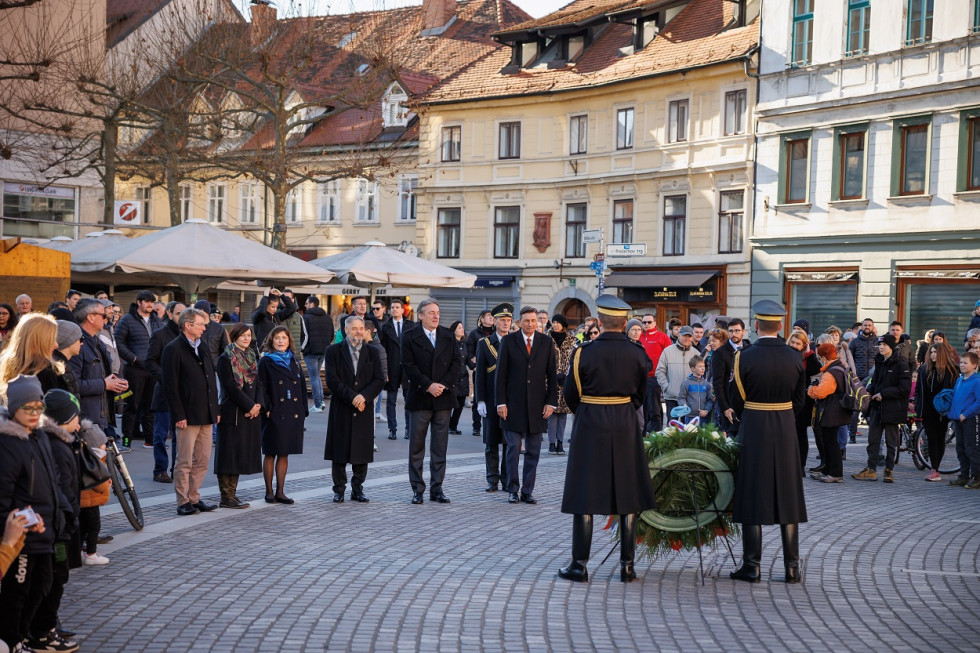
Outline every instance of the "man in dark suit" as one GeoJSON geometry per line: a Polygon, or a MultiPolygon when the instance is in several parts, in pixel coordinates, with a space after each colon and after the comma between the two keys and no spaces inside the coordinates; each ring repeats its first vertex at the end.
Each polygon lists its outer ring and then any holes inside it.
{"type": "Polygon", "coordinates": [[[422,470],[426,435],[431,424],[430,461],[430,500],[442,503],[451,503],[442,490],[445,469],[450,414],[458,403],[452,389],[461,372],[463,363],[460,357],[454,336],[447,328],[439,326],[440,313],[438,303],[432,299],[424,299],[416,310],[421,326],[403,334],[402,369],[408,380],[406,407],[412,413],[410,422],[411,434],[409,448],[409,475],[413,490],[412,504],[422,504],[425,485],[422,470]]]}
{"type": "Polygon", "coordinates": [[[547,432],[547,421],[556,408],[558,402],[555,346],[550,337],[538,332],[538,311],[532,307],[523,307],[520,313],[520,331],[512,333],[501,339],[495,381],[496,411],[501,420],[506,446],[505,454],[509,497],[509,503],[524,502],[530,504],[536,503],[533,492],[543,433],[547,432]],[[519,454],[522,438],[525,442],[523,478],[518,477],[519,454]]]}
{"type": "Polygon", "coordinates": [[[743,562],[741,567],[730,575],[732,579],[760,583],[760,564],[762,548],[762,525],[780,524],[786,579],[790,583],[800,583],[798,524],[807,520],[800,469],[800,453],[796,435],[795,414],[803,405],[805,397],[805,377],[802,357],[777,336],[787,311],[769,299],[754,304],[755,329],[760,338],[749,348],[738,351],[734,361],[734,388],[731,394],[731,406],[725,413],[730,421],[740,421],[739,436],[742,445],[735,482],[732,518],[742,524],[743,544],[743,562]]]}
{"type": "Polygon", "coordinates": [[[174,471],[174,486],[178,504],[177,513],[182,516],[215,510],[217,505],[204,503],[199,492],[207,471],[212,447],[212,428],[219,420],[216,373],[210,354],[201,339],[210,320],[206,312],[191,307],[182,312],[178,320],[181,335],[165,346],[161,358],[164,388],[171,418],[177,432],[177,460],[174,471]]]}
{"type": "MultiPolygon", "coordinates": [[[[396,405],[399,387],[403,391],[403,396],[407,395],[407,377],[403,374],[401,366],[402,354],[402,339],[404,332],[416,326],[415,322],[405,319],[403,301],[394,298],[391,302],[391,317],[382,327],[380,332],[381,344],[387,355],[388,379],[385,389],[387,393],[386,406],[386,414],[389,433],[388,440],[397,440],[397,416],[396,405]]],[[[410,431],[409,418],[409,412],[406,404],[404,416],[405,422],[404,438],[408,440],[410,431]]]]}
{"type": "Polygon", "coordinates": [[[502,485],[505,490],[508,486],[506,468],[506,446],[496,410],[496,373],[500,339],[509,334],[511,329],[513,305],[505,303],[497,306],[492,310],[495,326],[495,331],[477,342],[474,375],[475,397],[477,410],[483,421],[482,435],[485,446],[486,474],[487,483],[486,492],[494,492],[498,490],[498,485],[502,485]],[[502,445],[504,449],[504,460],[501,459],[499,450],[502,445]]]}
{"type": "Polygon", "coordinates": [[[329,346],[325,353],[325,371],[327,385],[332,394],[328,419],[324,459],[332,461],[334,503],[343,503],[347,483],[346,464],[352,465],[351,501],[366,503],[368,499],[363,492],[363,484],[367,473],[368,463],[373,462],[374,426],[373,402],[381,392],[385,381],[382,369],[380,350],[365,343],[364,320],[352,315],[346,322],[347,336],[342,342],[329,346]]]}
{"type": "Polygon", "coordinates": [[[729,437],[735,437],[739,430],[739,425],[730,421],[726,415],[730,407],[731,393],[731,383],[733,372],[734,359],[737,352],[752,344],[748,339],[744,338],[745,330],[744,322],[737,317],[726,322],[729,335],[729,340],[720,346],[718,350],[712,353],[711,361],[712,371],[712,384],[719,410],[722,417],[720,426],[728,433],[729,437]]]}

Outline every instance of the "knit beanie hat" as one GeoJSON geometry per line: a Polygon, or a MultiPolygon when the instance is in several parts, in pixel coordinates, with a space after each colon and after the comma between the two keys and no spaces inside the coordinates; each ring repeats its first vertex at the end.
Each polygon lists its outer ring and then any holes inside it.
{"type": "Polygon", "coordinates": [[[626,323],[625,330],[628,333],[633,326],[637,326],[643,329],[643,326],[641,321],[635,318],[632,318],[626,323]]]}
{"type": "Polygon", "coordinates": [[[558,313],[551,317],[552,323],[559,323],[564,329],[568,329],[568,323],[567,318],[562,314],[558,313]]]}
{"type": "Polygon", "coordinates": [[[793,327],[797,327],[802,328],[808,335],[810,331],[810,326],[808,320],[802,318],[793,323],[793,327]]]}
{"type": "Polygon", "coordinates": [[[897,345],[897,340],[892,334],[888,333],[883,336],[880,341],[881,342],[887,345],[890,349],[894,350],[897,345]]]}
{"type": "Polygon", "coordinates": [[[82,337],[82,331],[78,324],[74,322],[70,322],[66,320],[57,320],[57,349],[64,349],[79,341],[82,337]]]}
{"type": "Polygon", "coordinates": [[[48,391],[44,396],[44,413],[60,425],[66,424],[72,420],[75,416],[80,416],[80,406],[77,398],[70,393],[62,389],[55,388],[48,391]]]}
{"type": "Polygon", "coordinates": [[[30,375],[19,375],[8,382],[6,392],[8,415],[12,416],[20,408],[24,405],[31,402],[42,401],[44,394],[40,383],[36,376],[30,375]]]}
{"type": "Polygon", "coordinates": [[[194,303],[193,308],[204,311],[205,313],[210,315],[210,310],[211,304],[207,299],[201,299],[194,303]]]}

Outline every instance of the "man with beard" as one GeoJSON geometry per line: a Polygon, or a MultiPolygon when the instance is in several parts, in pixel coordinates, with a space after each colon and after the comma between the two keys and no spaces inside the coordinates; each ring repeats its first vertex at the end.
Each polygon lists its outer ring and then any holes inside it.
{"type": "Polygon", "coordinates": [[[486,492],[496,492],[499,485],[507,489],[506,458],[506,446],[500,426],[499,417],[495,409],[496,405],[495,383],[500,339],[510,333],[513,305],[506,303],[495,306],[492,312],[496,331],[478,342],[476,357],[476,367],[474,371],[475,403],[478,413],[484,421],[482,433],[485,446],[486,476],[487,482],[486,492]],[[504,450],[503,456],[499,455],[501,446],[504,450]]]}
{"type": "MultiPolygon", "coordinates": [[[[866,318],[861,321],[861,327],[857,336],[851,340],[848,346],[851,352],[858,377],[863,380],[869,376],[874,365],[875,359],[878,353],[878,338],[873,319],[866,318]]],[[[855,443],[860,412],[856,410],[848,427],[850,443],[855,443]]]]}
{"type": "Polygon", "coordinates": [[[146,369],[145,364],[150,335],[163,324],[152,308],[157,297],[150,291],[144,290],[137,294],[135,303],[128,314],[123,316],[115,328],[114,333],[119,355],[124,364],[123,374],[129,382],[132,395],[126,403],[122,426],[123,446],[129,446],[134,437],[142,437],[146,448],[153,448],[153,429],[154,419],[151,407],[155,381],[146,369]]]}
{"type": "Polygon", "coordinates": [[[734,358],[737,352],[750,344],[744,337],[745,331],[744,322],[739,318],[734,318],[727,323],[729,340],[713,353],[711,358],[712,384],[719,412],[722,417],[722,422],[719,426],[726,431],[729,437],[735,437],[739,430],[738,425],[730,421],[727,416],[730,406],[730,383],[732,379],[734,358]]]}

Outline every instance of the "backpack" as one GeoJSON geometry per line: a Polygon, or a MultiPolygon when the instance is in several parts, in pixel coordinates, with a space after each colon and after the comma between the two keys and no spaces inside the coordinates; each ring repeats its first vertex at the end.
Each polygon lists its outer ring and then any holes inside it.
{"type": "Polygon", "coordinates": [[[861,380],[850,368],[845,368],[845,385],[843,395],[839,400],[841,407],[852,412],[857,411],[866,413],[870,405],[871,394],[868,389],[861,380]]]}

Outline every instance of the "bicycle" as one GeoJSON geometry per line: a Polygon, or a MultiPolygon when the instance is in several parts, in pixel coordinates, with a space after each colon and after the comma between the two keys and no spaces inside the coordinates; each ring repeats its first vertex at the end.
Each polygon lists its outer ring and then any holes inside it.
{"type": "Polygon", "coordinates": [[[914,466],[919,470],[924,470],[928,465],[928,455],[923,457],[922,452],[918,445],[919,436],[924,433],[919,429],[913,430],[911,425],[912,419],[899,425],[899,444],[896,454],[895,462],[897,465],[901,451],[907,451],[911,452],[914,466]]]}
{"type": "MultiPolygon", "coordinates": [[[[940,474],[952,474],[960,472],[960,467],[955,449],[955,436],[952,423],[950,423],[947,428],[945,436],[945,447],[942,459],[944,467],[942,467],[938,470],[940,474]]],[[[923,467],[916,466],[919,469],[931,468],[929,457],[928,439],[924,429],[916,429],[915,436],[913,454],[913,458],[917,457],[923,461],[923,467]]]]}
{"type": "Polygon", "coordinates": [[[144,517],[134,485],[122,455],[113,437],[108,436],[106,447],[106,462],[110,475],[113,490],[128,520],[135,530],[142,530],[144,526],[144,517]]]}

